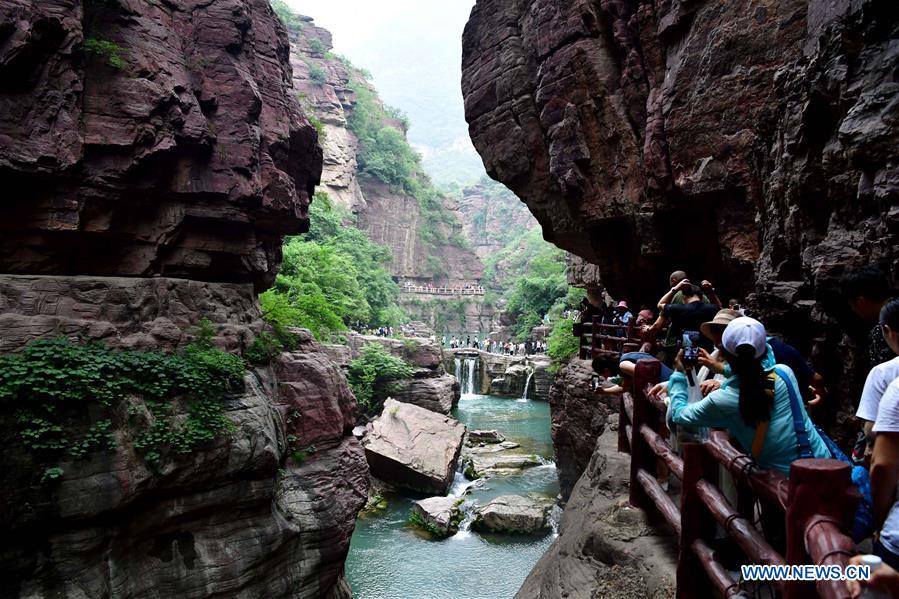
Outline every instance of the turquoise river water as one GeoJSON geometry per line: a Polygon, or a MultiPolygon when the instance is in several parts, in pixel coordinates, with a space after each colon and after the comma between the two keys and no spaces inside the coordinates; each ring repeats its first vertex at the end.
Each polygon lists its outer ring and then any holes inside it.
{"type": "MultiPolygon", "coordinates": [[[[399,494],[388,496],[388,509],[372,516],[360,516],[353,537],[346,567],[347,576],[355,597],[361,599],[498,599],[513,597],[533,566],[556,537],[553,533],[540,537],[483,534],[467,530],[465,522],[456,536],[443,540],[432,540],[407,523],[412,502],[422,496],[399,494]]],[[[482,505],[497,496],[511,494],[537,494],[555,498],[559,489],[551,442],[549,405],[545,402],[465,394],[452,414],[470,429],[497,429],[509,439],[521,444],[520,452],[539,455],[547,461],[546,465],[524,470],[519,474],[482,479],[472,485],[459,474],[449,494],[460,495],[468,488],[465,507],[475,504],[482,505]]]]}

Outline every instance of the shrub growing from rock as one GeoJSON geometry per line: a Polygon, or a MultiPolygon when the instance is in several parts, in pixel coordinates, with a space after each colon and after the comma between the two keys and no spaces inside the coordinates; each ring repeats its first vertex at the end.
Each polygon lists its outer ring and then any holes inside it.
{"type": "Polygon", "coordinates": [[[11,423],[15,440],[23,445],[45,469],[42,480],[58,479],[63,473],[57,461],[82,458],[93,452],[113,448],[115,429],[125,426],[135,449],[152,466],[169,454],[186,454],[231,430],[232,424],[225,413],[221,400],[224,394],[242,388],[245,366],[241,358],[213,348],[208,327],[202,327],[196,341],[181,352],[170,354],[152,351],[114,350],[101,343],[75,343],[64,338],[34,341],[19,353],[0,355],[0,410],[11,423]]]}
{"type": "Polygon", "coordinates": [[[414,370],[404,359],[390,355],[381,345],[372,344],[364,346],[361,351],[361,355],[350,363],[347,378],[360,406],[367,414],[372,415],[378,414],[382,408],[385,400],[391,392],[392,383],[399,380],[411,378],[414,370]]]}

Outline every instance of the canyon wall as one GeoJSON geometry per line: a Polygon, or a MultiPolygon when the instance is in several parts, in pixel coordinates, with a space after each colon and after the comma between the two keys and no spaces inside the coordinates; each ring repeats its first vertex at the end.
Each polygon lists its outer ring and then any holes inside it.
{"type": "MultiPolygon", "coordinates": [[[[440,195],[437,214],[423,211],[415,197],[360,171],[358,158],[360,143],[350,124],[358,99],[355,89],[363,89],[380,105],[375,88],[366,78],[366,74],[332,53],[331,33],[315,25],[310,17],[297,16],[298,25],[289,28],[294,85],[301,103],[319,122],[324,153],[324,165],[321,190],[326,191],[333,200],[357,214],[359,227],[376,243],[388,246],[394,255],[388,267],[395,278],[420,282],[447,282],[451,284],[473,284],[483,276],[483,267],[477,255],[458,241],[463,226],[447,198],[440,195]],[[428,240],[434,232],[442,239],[428,240]]],[[[406,134],[406,124],[398,118],[387,118],[383,123],[406,134]]]]}
{"type": "Polygon", "coordinates": [[[527,209],[526,205],[506,188],[491,181],[489,184],[481,183],[464,187],[460,190],[458,199],[449,206],[460,214],[459,220],[463,223],[465,235],[478,255],[482,260],[503,249],[513,237],[539,225],[527,209]]]}
{"type": "Polygon", "coordinates": [[[0,123],[0,171],[7,193],[0,229],[0,271],[13,273],[183,277],[201,280],[252,282],[259,290],[269,285],[280,262],[282,235],[304,232],[306,210],[322,164],[314,131],[287,90],[290,83],[287,37],[265,0],[231,0],[204,7],[188,2],[162,5],[148,1],[79,2],[74,0],[14,1],[0,6],[0,123]]]}
{"type": "Polygon", "coordinates": [[[880,0],[727,2],[663,0],[478,0],[464,34],[462,86],[471,136],[490,174],[522,198],[540,222],[547,239],[598,266],[598,275],[614,297],[653,304],[667,287],[667,274],[678,267],[715,282],[724,295],[749,299],[769,324],[811,357],[837,397],[838,422],[851,413],[867,368],[858,346],[864,334],[837,296],[837,279],[851,267],[869,263],[881,266],[895,283],[899,274],[899,185],[896,174],[897,151],[899,4],[880,0]]]}
{"type": "MultiPolygon", "coordinates": [[[[6,190],[0,220],[0,352],[17,351],[31,341],[62,336],[100,341],[112,347],[171,352],[195,339],[201,319],[210,321],[215,345],[236,353],[247,349],[263,327],[255,295],[273,280],[280,261],[282,236],[307,230],[309,201],[321,174],[322,156],[314,126],[302,115],[292,87],[288,35],[266,0],[179,1],[133,0],[14,0],[0,5],[0,177],[6,190]]],[[[8,397],[0,411],[0,425],[8,442],[2,457],[2,569],[5,574],[1,597],[348,597],[343,568],[357,512],[367,500],[369,482],[364,453],[351,433],[358,408],[341,370],[303,330],[295,350],[276,356],[269,366],[249,369],[240,388],[220,399],[231,430],[185,455],[170,451],[153,465],[137,448],[130,429],[134,418],[152,418],[149,397],[129,396],[126,406],[110,407],[112,448],[63,459],[51,480],[44,477],[40,451],[28,450],[15,434],[17,418],[8,397]]],[[[95,412],[86,410],[64,424],[73,437],[93,431],[95,412]]],[[[168,407],[175,422],[193,417],[189,401],[176,400],[168,407]]]]}

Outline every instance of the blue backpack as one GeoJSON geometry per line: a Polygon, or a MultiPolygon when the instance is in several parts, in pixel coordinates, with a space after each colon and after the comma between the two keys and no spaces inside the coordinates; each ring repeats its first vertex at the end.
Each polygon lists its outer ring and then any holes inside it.
{"type": "MultiPolygon", "coordinates": [[[[874,534],[874,525],[873,506],[869,474],[868,470],[863,466],[854,464],[851,460],[819,426],[815,428],[830,452],[833,458],[850,465],[852,482],[856,487],[861,497],[854,517],[852,529],[852,537],[854,541],[858,542],[874,534]]],[[[775,371],[785,382],[788,390],[794,427],[797,439],[797,446],[800,458],[812,458],[813,456],[798,395],[785,372],[775,366],[775,371]]]]}

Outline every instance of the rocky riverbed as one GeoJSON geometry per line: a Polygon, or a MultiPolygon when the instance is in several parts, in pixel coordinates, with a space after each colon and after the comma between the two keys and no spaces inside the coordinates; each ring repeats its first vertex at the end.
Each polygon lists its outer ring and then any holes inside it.
{"type": "MultiPolygon", "coordinates": [[[[447,497],[432,498],[404,491],[379,490],[381,508],[364,512],[358,520],[347,563],[347,572],[355,597],[374,598],[419,596],[464,598],[511,597],[555,538],[554,528],[557,512],[551,509],[559,490],[550,434],[549,404],[542,402],[465,394],[451,415],[468,428],[466,445],[462,448],[459,466],[447,497]],[[467,479],[460,469],[473,462],[504,464],[503,468],[485,470],[477,480],[467,479]],[[502,576],[484,576],[485,563],[502,576]]],[[[391,416],[392,406],[382,418],[402,416],[402,407],[391,416]]]]}

